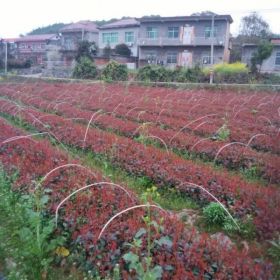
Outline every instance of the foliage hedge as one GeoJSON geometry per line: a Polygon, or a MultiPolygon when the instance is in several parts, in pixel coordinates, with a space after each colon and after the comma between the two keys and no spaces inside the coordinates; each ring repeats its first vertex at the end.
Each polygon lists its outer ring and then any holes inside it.
{"type": "Polygon", "coordinates": [[[142,68],[140,68],[137,74],[137,79],[141,81],[152,82],[204,82],[205,80],[205,76],[202,70],[199,66],[197,66],[193,68],[183,69],[185,68],[179,67],[175,68],[174,70],[168,69],[162,66],[157,66],[147,65],[142,68]]]}
{"type": "Polygon", "coordinates": [[[80,58],[75,67],[72,75],[74,78],[83,79],[93,79],[97,77],[98,73],[97,68],[90,58],[84,56],[80,58]]]}
{"type": "Polygon", "coordinates": [[[111,82],[112,81],[126,81],[128,78],[128,70],[126,65],[120,64],[115,61],[110,61],[103,70],[102,73],[101,77],[103,80],[111,82]]]}
{"type": "MultiPolygon", "coordinates": [[[[219,83],[248,83],[250,80],[249,70],[246,65],[246,64],[239,62],[228,64],[230,63],[221,63],[214,65],[214,82],[219,83]]],[[[206,68],[203,70],[206,75],[210,75],[210,68],[206,68]]]]}

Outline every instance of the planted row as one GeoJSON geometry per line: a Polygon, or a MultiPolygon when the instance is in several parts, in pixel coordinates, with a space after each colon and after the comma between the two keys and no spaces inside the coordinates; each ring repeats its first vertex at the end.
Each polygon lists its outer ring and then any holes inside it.
{"type": "MultiPolygon", "coordinates": [[[[124,256],[132,255],[139,256],[139,263],[144,265],[144,260],[148,253],[147,245],[148,237],[142,217],[146,213],[142,210],[131,212],[116,220],[106,231],[102,238],[98,242],[97,237],[103,224],[113,215],[121,209],[133,204],[124,194],[117,189],[107,189],[100,186],[97,188],[91,188],[85,193],[78,194],[75,198],[67,202],[60,214],[63,218],[64,223],[59,224],[56,234],[63,234],[63,231],[68,231],[72,237],[72,242],[68,244],[70,251],[70,259],[79,256],[79,264],[92,270],[93,275],[98,272],[100,276],[105,276],[118,265],[121,277],[125,279],[135,276],[135,270],[128,270],[129,263],[124,256]],[[132,242],[134,237],[141,242],[137,250],[131,249],[127,242],[132,242]],[[84,259],[80,258],[85,250],[84,259]]],[[[208,277],[223,279],[233,278],[264,279],[270,279],[270,265],[262,262],[257,264],[244,252],[239,252],[233,247],[229,247],[228,244],[214,240],[205,235],[200,235],[193,230],[187,232],[182,224],[175,218],[169,215],[152,212],[153,225],[150,229],[152,236],[150,242],[154,245],[151,249],[151,268],[156,268],[160,271],[162,279],[196,279],[208,277]]],[[[32,192],[32,180],[38,180],[49,168],[53,169],[59,165],[69,162],[65,153],[56,150],[46,141],[28,138],[8,142],[4,140],[17,136],[23,136],[23,132],[12,127],[6,122],[0,119],[0,139],[1,143],[0,160],[9,174],[17,170],[19,178],[14,186],[15,191],[32,192]]],[[[65,170],[61,169],[48,178],[45,182],[41,182],[42,186],[48,189],[49,198],[48,207],[52,216],[60,199],[68,194],[82,184],[99,181],[101,174],[90,175],[83,172],[76,172],[72,169],[65,170]]]]}
{"type": "MultiPolygon", "coordinates": [[[[203,186],[206,190],[210,192],[231,209],[235,216],[242,218],[248,214],[254,215],[254,222],[259,234],[259,238],[268,238],[273,236],[279,232],[280,226],[279,220],[280,208],[280,198],[279,189],[267,186],[265,188],[255,184],[248,183],[243,180],[224,171],[214,171],[209,167],[195,163],[189,160],[185,160],[173,154],[159,150],[153,147],[148,147],[144,145],[127,138],[121,137],[111,133],[92,128],[87,130],[86,126],[76,124],[71,120],[66,120],[61,117],[53,115],[49,116],[34,109],[25,109],[21,111],[22,119],[35,126],[41,131],[49,130],[61,141],[67,144],[90,150],[96,153],[106,154],[111,160],[115,164],[134,174],[141,176],[145,175],[151,178],[159,185],[166,185],[174,187],[199,201],[203,202],[213,200],[210,196],[195,185],[203,186]],[[44,120],[38,120],[44,116],[44,120]]],[[[1,101],[1,107],[4,112],[14,115],[17,107],[9,102],[5,101],[1,101]]]]}
{"type": "Polygon", "coordinates": [[[202,138],[192,134],[177,133],[169,129],[164,130],[152,124],[140,124],[125,120],[120,119],[108,114],[103,114],[100,110],[93,113],[86,110],[82,110],[72,106],[68,103],[60,103],[50,106],[50,101],[39,98],[34,95],[27,97],[13,94],[13,98],[19,98],[20,101],[43,110],[52,112],[53,110],[58,114],[68,118],[73,118],[80,122],[87,123],[92,117],[92,123],[104,129],[112,129],[118,133],[131,138],[142,136],[148,140],[150,139],[161,142],[163,140],[168,147],[172,149],[178,149],[183,153],[194,153],[209,160],[215,160],[227,168],[239,170],[256,170],[257,175],[272,183],[280,183],[280,175],[278,171],[280,163],[280,158],[276,155],[268,153],[261,153],[250,149],[251,143],[247,144],[238,143],[230,145],[225,141],[220,141],[219,134],[212,137],[202,138]]]}

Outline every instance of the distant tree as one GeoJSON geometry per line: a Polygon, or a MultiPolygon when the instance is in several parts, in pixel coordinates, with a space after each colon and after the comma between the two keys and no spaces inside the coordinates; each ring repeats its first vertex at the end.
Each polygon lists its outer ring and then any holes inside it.
{"type": "Polygon", "coordinates": [[[258,46],[257,51],[253,53],[253,55],[251,59],[251,71],[254,73],[260,72],[264,60],[268,58],[271,54],[273,49],[273,45],[270,42],[266,41],[262,41],[258,46]]]}
{"type": "Polygon", "coordinates": [[[249,15],[242,18],[241,22],[239,35],[246,37],[246,39],[256,40],[257,39],[264,39],[268,38],[271,34],[270,30],[269,25],[258,13],[254,12],[249,15]]]}
{"type": "Polygon", "coordinates": [[[59,30],[68,24],[60,23],[56,23],[44,27],[40,27],[35,29],[28,33],[28,35],[35,35],[46,34],[59,33],[59,30]]]}
{"type": "Polygon", "coordinates": [[[97,53],[97,47],[95,42],[91,42],[84,40],[86,41],[80,41],[78,47],[76,58],[76,61],[78,61],[83,57],[89,57],[87,58],[92,59],[97,53]]]}
{"type": "Polygon", "coordinates": [[[230,62],[235,62],[241,60],[242,50],[242,44],[249,43],[260,44],[262,40],[267,39],[271,36],[269,25],[262,17],[255,12],[254,12],[249,15],[243,17],[241,20],[240,28],[238,36],[232,39],[232,48],[230,56],[230,62]]]}
{"type": "Polygon", "coordinates": [[[191,16],[208,16],[217,15],[217,14],[211,11],[204,11],[200,12],[192,13],[191,16]]]}
{"type": "Polygon", "coordinates": [[[74,78],[85,79],[93,79],[97,77],[98,73],[97,68],[92,60],[88,57],[81,57],[79,61],[77,62],[72,75],[74,78]]]}
{"type": "Polygon", "coordinates": [[[115,49],[115,53],[119,55],[126,56],[130,57],[129,56],[131,55],[131,51],[127,45],[125,44],[120,44],[116,45],[115,49]]]}
{"type": "Polygon", "coordinates": [[[146,15],[141,18],[159,18],[162,16],[158,15],[146,15]]]}

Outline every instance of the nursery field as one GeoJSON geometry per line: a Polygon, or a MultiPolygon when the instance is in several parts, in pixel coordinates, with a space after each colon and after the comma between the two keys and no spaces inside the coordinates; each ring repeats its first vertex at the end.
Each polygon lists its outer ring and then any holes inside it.
{"type": "Polygon", "coordinates": [[[21,82],[15,83],[2,81],[0,85],[0,218],[0,278],[17,279],[18,274],[24,279],[59,279],[92,279],[279,279],[280,271],[280,93],[266,91],[211,89],[180,89],[142,86],[127,84],[43,82],[21,82]]]}

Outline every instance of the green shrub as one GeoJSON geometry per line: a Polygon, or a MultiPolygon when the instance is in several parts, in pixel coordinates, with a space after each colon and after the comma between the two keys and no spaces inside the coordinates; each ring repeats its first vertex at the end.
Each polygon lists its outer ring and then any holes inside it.
{"type": "Polygon", "coordinates": [[[259,74],[260,83],[269,84],[280,84],[280,75],[278,74],[268,73],[264,73],[260,75],[259,74]]]}
{"type": "Polygon", "coordinates": [[[186,71],[186,81],[189,82],[195,82],[193,83],[203,82],[205,80],[205,76],[201,68],[197,65],[195,67],[191,68],[187,68],[186,71]]]}
{"type": "Polygon", "coordinates": [[[50,271],[52,266],[55,262],[56,258],[55,250],[61,247],[66,242],[66,238],[61,235],[55,235],[55,225],[54,220],[48,216],[47,205],[49,197],[46,189],[35,188],[33,194],[20,194],[12,190],[12,186],[15,176],[9,177],[4,171],[0,164],[0,195],[1,199],[0,208],[0,263],[10,260],[10,265],[5,267],[4,271],[8,279],[43,279],[42,275],[50,271]]]}
{"type": "Polygon", "coordinates": [[[203,214],[207,224],[212,225],[218,225],[222,226],[224,223],[226,219],[227,215],[225,211],[221,206],[221,205],[215,202],[211,202],[210,204],[206,206],[203,210],[203,214]]]}
{"type": "Polygon", "coordinates": [[[124,81],[128,79],[128,70],[126,65],[120,64],[115,61],[110,61],[103,70],[102,73],[102,79],[106,81],[124,81]]]}
{"type": "MultiPolygon", "coordinates": [[[[30,68],[32,65],[32,61],[28,59],[29,60],[22,61],[14,59],[10,59],[9,61],[8,59],[8,69],[21,69],[30,68]]],[[[3,66],[4,68],[4,65],[3,66]]]]}
{"type": "Polygon", "coordinates": [[[115,49],[115,53],[122,56],[127,56],[128,58],[131,54],[131,51],[127,45],[125,44],[119,44],[117,45],[116,45],[115,49]]]}
{"type": "Polygon", "coordinates": [[[140,69],[139,70],[137,75],[137,79],[141,81],[154,82],[201,82],[203,81],[205,76],[204,75],[200,67],[196,66],[192,68],[185,69],[181,67],[177,67],[176,69],[172,70],[162,66],[147,65],[140,69]]]}
{"type": "Polygon", "coordinates": [[[217,139],[223,141],[228,140],[228,139],[230,135],[230,131],[227,125],[228,124],[223,124],[223,126],[219,128],[219,130],[217,132],[217,139]]]}
{"type": "Polygon", "coordinates": [[[158,66],[147,65],[142,68],[140,68],[137,75],[137,79],[141,81],[154,82],[164,82],[171,81],[172,79],[172,77],[170,75],[170,70],[166,69],[165,67],[159,66],[158,66]]]}
{"type": "Polygon", "coordinates": [[[246,65],[246,64],[240,62],[236,62],[234,63],[230,63],[232,64],[226,63],[222,63],[214,65],[214,73],[229,74],[246,73],[249,71],[246,65]]]}
{"type": "MultiPolygon", "coordinates": [[[[222,63],[214,65],[214,82],[217,83],[248,83],[250,79],[249,73],[249,69],[247,68],[246,64],[239,62],[228,64],[230,63],[222,63]]],[[[205,75],[210,75],[210,69],[212,68],[205,68],[203,71],[205,75]]]]}
{"type": "Polygon", "coordinates": [[[280,279],[280,235],[279,233],[278,239],[272,240],[274,241],[269,241],[269,242],[271,246],[268,251],[269,254],[272,259],[274,264],[275,264],[275,273],[274,271],[276,278],[274,279],[280,279]]]}
{"type": "Polygon", "coordinates": [[[81,57],[79,60],[79,62],[77,62],[72,75],[74,77],[72,78],[87,79],[93,79],[97,77],[98,73],[97,68],[93,62],[92,61],[92,60],[87,57],[81,57]]]}
{"type": "Polygon", "coordinates": [[[77,62],[79,62],[81,58],[86,57],[90,59],[92,59],[97,53],[97,47],[95,42],[90,42],[86,40],[85,40],[78,43],[78,47],[77,54],[75,58],[77,62]]]}

